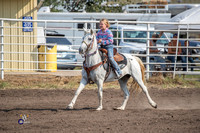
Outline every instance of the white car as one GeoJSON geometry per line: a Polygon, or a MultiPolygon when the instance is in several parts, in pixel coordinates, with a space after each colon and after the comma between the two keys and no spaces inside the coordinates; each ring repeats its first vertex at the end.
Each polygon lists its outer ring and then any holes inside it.
{"type": "MultiPolygon", "coordinates": [[[[143,53],[146,51],[147,41],[147,28],[146,26],[132,25],[111,25],[109,29],[112,31],[114,39],[114,45],[119,46],[118,51],[121,53],[129,53],[136,54],[143,53]]],[[[158,49],[164,52],[164,48],[159,48],[160,46],[163,47],[164,45],[169,43],[171,34],[169,33],[164,33],[161,38],[163,38],[157,41],[157,43],[158,49]],[[164,37],[166,39],[163,39],[164,37]]],[[[150,39],[154,32],[154,28],[152,27],[150,27],[150,39]]]]}
{"type": "Polygon", "coordinates": [[[59,34],[55,32],[47,32],[46,35],[46,42],[48,46],[49,42],[51,44],[57,44],[57,68],[60,69],[74,69],[76,66],[77,62],[76,53],[74,49],[72,49],[72,45],[69,41],[63,34],[59,34]]]}

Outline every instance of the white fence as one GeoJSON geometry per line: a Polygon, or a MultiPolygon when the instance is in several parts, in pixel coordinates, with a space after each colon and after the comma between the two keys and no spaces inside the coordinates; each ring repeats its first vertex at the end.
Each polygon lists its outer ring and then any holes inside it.
{"type": "MultiPolygon", "coordinates": [[[[99,21],[67,20],[32,20],[10,19],[0,18],[1,24],[0,28],[1,62],[1,79],[4,79],[4,71],[67,71],[69,70],[47,68],[49,64],[52,64],[68,68],[72,68],[76,66],[82,66],[82,59],[77,50],[81,43],[83,35],[84,37],[83,27],[87,28],[91,28],[97,31],[94,27],[98,27],[99,21]],[[51,52],[47,51],[52,48],[55,44],[57,42],[57,51],[51,52]],[[57,56],[55,60],[48,59],[48,55],[57,56]],[[44,51],[40,52],[37,48],[45,45],[44,51]],[[39,59],[39,55],[44,55],[43,60],[39,59]],[[44,64],[42,68],[38,68],[40,64],[44,64]],[[47,46],[50,49],[46,49],[47,46]]],[[[111,25],[114,24],[118,27],[121,25],[136,25],[146,27],[146,29],[137,30],[133,29],[127,29],[130,31],[144,31],[146,35],[140,38],[136,37],[129,37],[127,38],[123,37],[123,34],[126,30],[119,32],[121,28],[111,29],[118,34],[113,39],[117,41],[116,46],[118,49],[131,46],[129,47],[143,48],[143,51],[130,53],[130,54],[138,56],[142,58],[143,62],[146,66],[146,70],[147,78],[153,73],[158,72],[173,72],[173,75],[180,74],[191,74],[193,75],[200,74],[200,54],[199,56],[200,44],[200,29],[189,29],[191,24],[185,24],[187,28],[183,29],[180,28],[172,30],[152,29],[151,27],[158,24],[169,25],[179,25],[178,23],[154,22],[141,22],[119,21],[110,21],[111,25]],[[181,47],[177,45],[169,47],[176,49],[176,54],[172,55],[176,58],[174,63],[167,60],[167,56],[171,56],[163,51],[169,48],[167,45],[151,46],[151,48],[157,48],[161,49],[162,53],[156,54],[150,54],[150,42],[152,40],[151,33],[154,32],[159,32],[162,31],[168,33],[177,33],[180,38],[177,38],[177,42],[186,40],[194,42],[194,46],[186,46],[182,45],[181,47]],[[122,46],[121,43],[131,39],[136,40],[140,39],[145,41],[145,47],[139,43],[127,46],[122,46]],[[160,63],[151,61],[151,56],[158,56],[164,59],[165,63],[160,63]],[[178,55],[178,48],[187,48],[187,55],[178,55]],[[160,71],[159,69],[161,64],[167,65],[165,71],[160,71]],[[186,62],[179,62],[177,57],[186,57],[186,62]],[[189,56],[189,49],[194,49],[198,52],[189,56]],[[190,57],[192,57],[194,61],[193,63],[188,62],[190,57]],[[182,71],[185,66],[186,71],[182,71]],[[192,66],[193,71],[189,70],[192,66]],[[153,65],[152,69],[149,65],[153,65]],[[120,37],[119,33],[122,34],[120,37]]],[[[158,40],[166,40],[170,41],[174,39],[170,38],[159,38],[158,40]]],[[[199,26],[200,28],[200,23],[191,25],[199,26]]]]}

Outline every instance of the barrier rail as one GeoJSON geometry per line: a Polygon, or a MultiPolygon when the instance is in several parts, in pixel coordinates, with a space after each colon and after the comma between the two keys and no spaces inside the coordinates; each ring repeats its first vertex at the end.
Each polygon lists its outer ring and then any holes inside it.
{"type": "Polygon", "coordinates": [[[166,4],[167,5],[161,4],[156,5],[150,4],[152,5],[147,4],[149,5],[141,4],[138,4],[134,5],[127,5],[123,7],[123,10],[129,13],[133,12],[137,12],[144,11],[147,13],[152,13],[154,10],[157,14],[158,13],[162,11],[167,12],[168,10],[168,5],[166,4]]]}
{"type": "MultiPolygon", "coordinates": [[[[0,42],[1,48],[0,52],[1,60],[1,79],[4,79],[4,72],[7,71],[64,71],[59,69],[48,69],[47,66],[48,63],[53,64],[59,66],[66,66],[66,68],[73,68],[77,66],[82,66],[83,59],[78,53],[78,48],[81,44],[82,38],[84,35],[83,27],[77,27],[81,24],[86,28],[91,28],[97,31],[99,21],[75,20],[32,20],[12,19],[0,18],[0,33],[0,42]],[[47,58],[48,55],[57,55],[57,61],[48,61],[47,58]],[[57,51],[52,53],[48,53],[48,49],[50,49],[57,43],[57,51]],[[23,27],[21,22],[31,22],[33,26],[31,27],[23,27]],[[38,47],[43,46],[47,47],[44,52],[39,52],[38,47]],[[24,32],[22,28],[32,28],[33,30],[28,32],[24,32]],[[38,59],[39,55],[43,55],[45,57],[43,61],[38,59]],[[44,68],[37,67],[42,63],[44,64],[44,68]],[[54,42],[58,38],[57,42],[54,42]]],[[[177,74],[194,74],[192,75],[200,74],[200,44],[198,41],[200,41],[200,33],[199,29],[188,29],[192,25],[200,25],[200,23],[190,24],[183,24],[188,27],[185,29],[179,29],[181,28],[170,30],[152,29],[153,26],[157,24],[164,25],[179,25],[179,23],[159,22],[146,22],[114,21],[110,21],[111,24],[115,24],[117,27],[117,29],[112,29],[113,33],[115,30],[117,33],[114,39],[117,43],[115,47],[119,48],[133,48],[133,45],[136,49],[139,48],[144,48],[138,53],[130,53],[128,54],[139,56],[143,61],[146,67],[146,75],[148,80],[152,73],[159,72],[172,72],[174,77],[177,74]],[[152,32],[160,32],[160,31],[176,33],[181,36],[181,38],[177,38],[177,42],[180,40],[196,41],[199,45],[193,46],[178,46],[178,44],[175,46],[165,46],[164,44],[155,46],[150,46],[150,41],[154,38],[150,37],[152,32]],[[145,32],[145,37],[135,38],[137,37],[127,37],[119,36],[120,25],[125,25],[142,26],[146,28],[142,29],[124,29],[121,34],[126,31],[141,31],[145,32]],[[163,52],[159,54],[150,54],[150,48],[158,48],[164,50],[170,48],[176,48],[176,54],[170,56],[175,56],[175,62],[170,62],[166,59],[169,54],[163,52]],[[132,42],[126,42],[123,40],[143,40],[145,43],[139,43],[131,45],[122,46],[120,43],[122,42],[127,44],[132,42]],[[151,60],[151,56],[157,56],[163,58],[165,61],[165,63],[159,63],[151,60]],[[178,55],[178,48],[184,49],[185,48],[187,52],[186,55],[178,55]],[[188,49],[196,49],[199,53],[197,54],[189,55],[188,49]],[[159,71],[161,64],[166,64],[166,71],[159,71]],[[186,62],[177,61],[178,57],[182,58],[183,56],[186,60],[186,62]],[[189,58],[193,57],[195,62],[189,63],[189,58]],[[195,69],[192,71],[188,70],[192,67],[195,69]],[[182,71],[185,66],[186,71],[182,71]]],[[[167,38],[157,38],[157,40],[167,40],[167,38]]],[[[174,40],[168,37],[169,41],[174,40]]],[[[132,52],[136,52],[136,50],[132,52]]]]}

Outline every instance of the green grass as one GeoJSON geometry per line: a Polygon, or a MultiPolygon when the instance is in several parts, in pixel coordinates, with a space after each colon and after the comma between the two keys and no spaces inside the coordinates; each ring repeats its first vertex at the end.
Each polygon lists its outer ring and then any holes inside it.
{"type": "Polygon", "coordinates": [[[200,77],[199,75],[187,75],[187,78],[191,79],[189,80],[187,80],[185,76],[184,78],[182,77],[176,76],[175,79],[174,79],[170,77],[164,78],[163,85],[162,89],[163,88],[174,88],[178,87],[183,88],[200,88],[200,84],[199,80],[194,80],[196,79],[200,77]],[[193,80],[191,80],[192,78],[193,80]]]}
{"type": "Polygon", "coordinates": [[[0,83],[0,89],[4,89],[8,87],[9,85],[9,83],[2,81],[0,83]]]}
{"type": "Polygon", "coordinates": [[[195,79],[193,80],[198,79],[200,80],[200,75],[185,75],[185,78],[191,79],[195,79]]]}
{"type": "MultiPolygon", "coordinates": [[[[29,76],[31,75],[25,75],[16,77],[15,75],[8,75],[5,80],[1,80],[0,83],[0,89],[77,89],[79,86],[81,80],[81,76],[67,77],[52,76],[47,75],[47,76],[42,75],[38,76],[39,75],[35,75],[29,76]]],[[[155,76],[151,77],[149,81],[147,81],[147,88],[154,87],[161,89],[175,88],[179,87],[180,88],[200,88],[200,75],[185,75],[185,77],[182,76],[180,77],[177,75],[175,79],[172,78],[172,76],[167,77],[163,78],[164,77],[155,76]]],[[[117,80],[114,82],[109,82],[104,84],[103,88],[106,89],[112,88],[116,89],[120,89],[120,86],[117,80]]],[[[97,85],[95,84],[88,84],[85,89],[97,89],[97,85]]],[[[130,88],[132,84],[132,78],[131,78],[128,83],[128,88],[130,88]]]]}

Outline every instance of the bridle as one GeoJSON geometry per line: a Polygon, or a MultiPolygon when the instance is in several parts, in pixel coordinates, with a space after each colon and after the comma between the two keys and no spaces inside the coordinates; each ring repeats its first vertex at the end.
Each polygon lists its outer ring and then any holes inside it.
{"type": "Polygon", "coordinates": [[[95,69],[101,65],[104,65],[105,64],[107,59],[106,58],[102,61],[97,64],[93,65],[94,66],[89,67],[85,64],[86,58],[87,57],[91,56],[96,54],[98,49],[98,46],[97,46],[95,51],[94,52],[89,54],[88,51],[89,53],[89,49],[90,51],[93,47],[95,38],[94,37],[96,36],[93,35],[93,39],[90,44],[89,44],[83,40],[82,43],[84,43],[87,47],[87,48],[84,55],[85,59],[85,61],[83,63],[83,67],[87,73],[88,79],[88,81],[92,80],[89,78],[90,71],[94,70],[95,69]]]}
{"type": "Polygon", "coordinates": [[[89,45],[86,41],[83,40],[82,43],[84,43],[87,47],[87,48],[84,55],[86,58],[86,56],[90,56],[96,54],[98,47],[96,49],[93,53],[87,54],[86,53],[93,48],[94,42],[94,37],[96,36],[93,36],[93,39],[89,45]]]}

